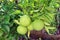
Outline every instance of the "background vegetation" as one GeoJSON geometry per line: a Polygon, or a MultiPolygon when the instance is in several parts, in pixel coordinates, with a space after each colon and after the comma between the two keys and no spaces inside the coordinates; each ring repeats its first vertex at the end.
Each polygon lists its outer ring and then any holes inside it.
{"type": "MultiPolygon", "coordinates": [[[[54,20],[57,20],[55,19],[53,20],[53,17],[51,15],[49,16],[49,14],[60,15],[60,12],[59,11],[60,11],[60,9],[58,10],[59,7],[60,7],[60,0],[0,0],[0,40],[19,40],[19,38],[21,38],[22,35],[18,34],[16,30],[18,25],[17,23],[14,22],[14,20],[19,20],[20,17],[23,15],[29,15],[32,20],[32,21],[38,18],[43,18],[42,16],[45,15],[44,17],[46,17],[46,20],[47,20],[48,24],[51,24],[52,26],[57,26],[57,25],[59,22],[56,23],[56,21],[54,21],[54,20]],[[52,20],[52,21],[51,20],[52,20]],[[50,22],[51,21],[51,22],[50,22]]],[[[26,35],[23,35],[24,38],[27,38],[27,36],[26,35]]],[[[55,18],[55,17],[54,17],[55,18]]],[[[44,19],[45,20],[45,19],[44,19]]],[[[51,27],[52,28],[52,27],[51,27]]]]}

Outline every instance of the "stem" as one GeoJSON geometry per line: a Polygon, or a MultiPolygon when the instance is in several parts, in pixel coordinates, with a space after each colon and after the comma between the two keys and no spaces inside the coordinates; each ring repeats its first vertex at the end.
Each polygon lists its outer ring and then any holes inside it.
{"type": "Polygon", "coordinates": [[[57,18],[57,27],[59,27],[60,23],[60,16],[59,18],[60,12],[58,8],[58,10],[57,13],[58,11],[57,15],[56,20],[57,18]]]}

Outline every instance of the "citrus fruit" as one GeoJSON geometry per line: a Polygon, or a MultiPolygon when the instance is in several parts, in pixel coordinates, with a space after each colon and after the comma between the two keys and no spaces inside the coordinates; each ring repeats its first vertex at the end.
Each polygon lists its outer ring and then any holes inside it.
{"type": "Polygon", "coordinates": [[[27,30],[27,28],[22,26],[18,26],[17,29],[17,31],[18,33],[23,35],[26,34],[27,30]]]}
{"type": "Polygon", "coordinates": [[[28,30],[30,31],[34,29],[33,28],[32,24],[28,26],[28,30]]]}
{"type": "Polygon", "coordinates": [[[38,31],[43,29],[44,25],[43,21],[41,20],[35,20],[32,25],[33,25],[33,28],[38,31]]]}
{"type": "Polygon", "coordinates": [[[20,24],[24,26],[28,26],[30,24],[31,20],[29,16],[25,15],[23,15],[20,19],[20,24]]]}

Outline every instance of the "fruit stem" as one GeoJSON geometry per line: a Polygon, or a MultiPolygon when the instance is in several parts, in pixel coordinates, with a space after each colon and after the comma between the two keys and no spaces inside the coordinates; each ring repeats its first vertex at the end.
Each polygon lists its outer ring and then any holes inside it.
{"type": "Polygon", "coordinates": [[[15,23],[19,24],[21,23],[17,21],[19,20],[14,20],[15,23]]]}

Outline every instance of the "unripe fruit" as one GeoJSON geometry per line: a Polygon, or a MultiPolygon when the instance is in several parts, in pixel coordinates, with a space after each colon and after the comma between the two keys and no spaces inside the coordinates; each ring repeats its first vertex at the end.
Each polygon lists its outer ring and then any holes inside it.
{"type": "Polygon", "coordinates": [[[31,20],[29,16],[25,15],[23,15],[20,19],[20,24],[24,26],[28,26],[30,24],[31,20]]]}
{"type": "Polygon", "coordinates": [[[23,35],[27,33],[27,28],[22,26],[18,26],[17,29],[17,31],[18,33],[23,35]]]}
{"type": "Polygon", "coordinates": [[[32,25],[33,25],[33,28],[38,31],[42,30],[44,26],[44,24],[42,20],[35,20],[32,25]]]}
{"type": "Polygon", "coordinates": [[[29,31],[33,30],[33,28],[32,24],[27,27],[29,31]]]}

